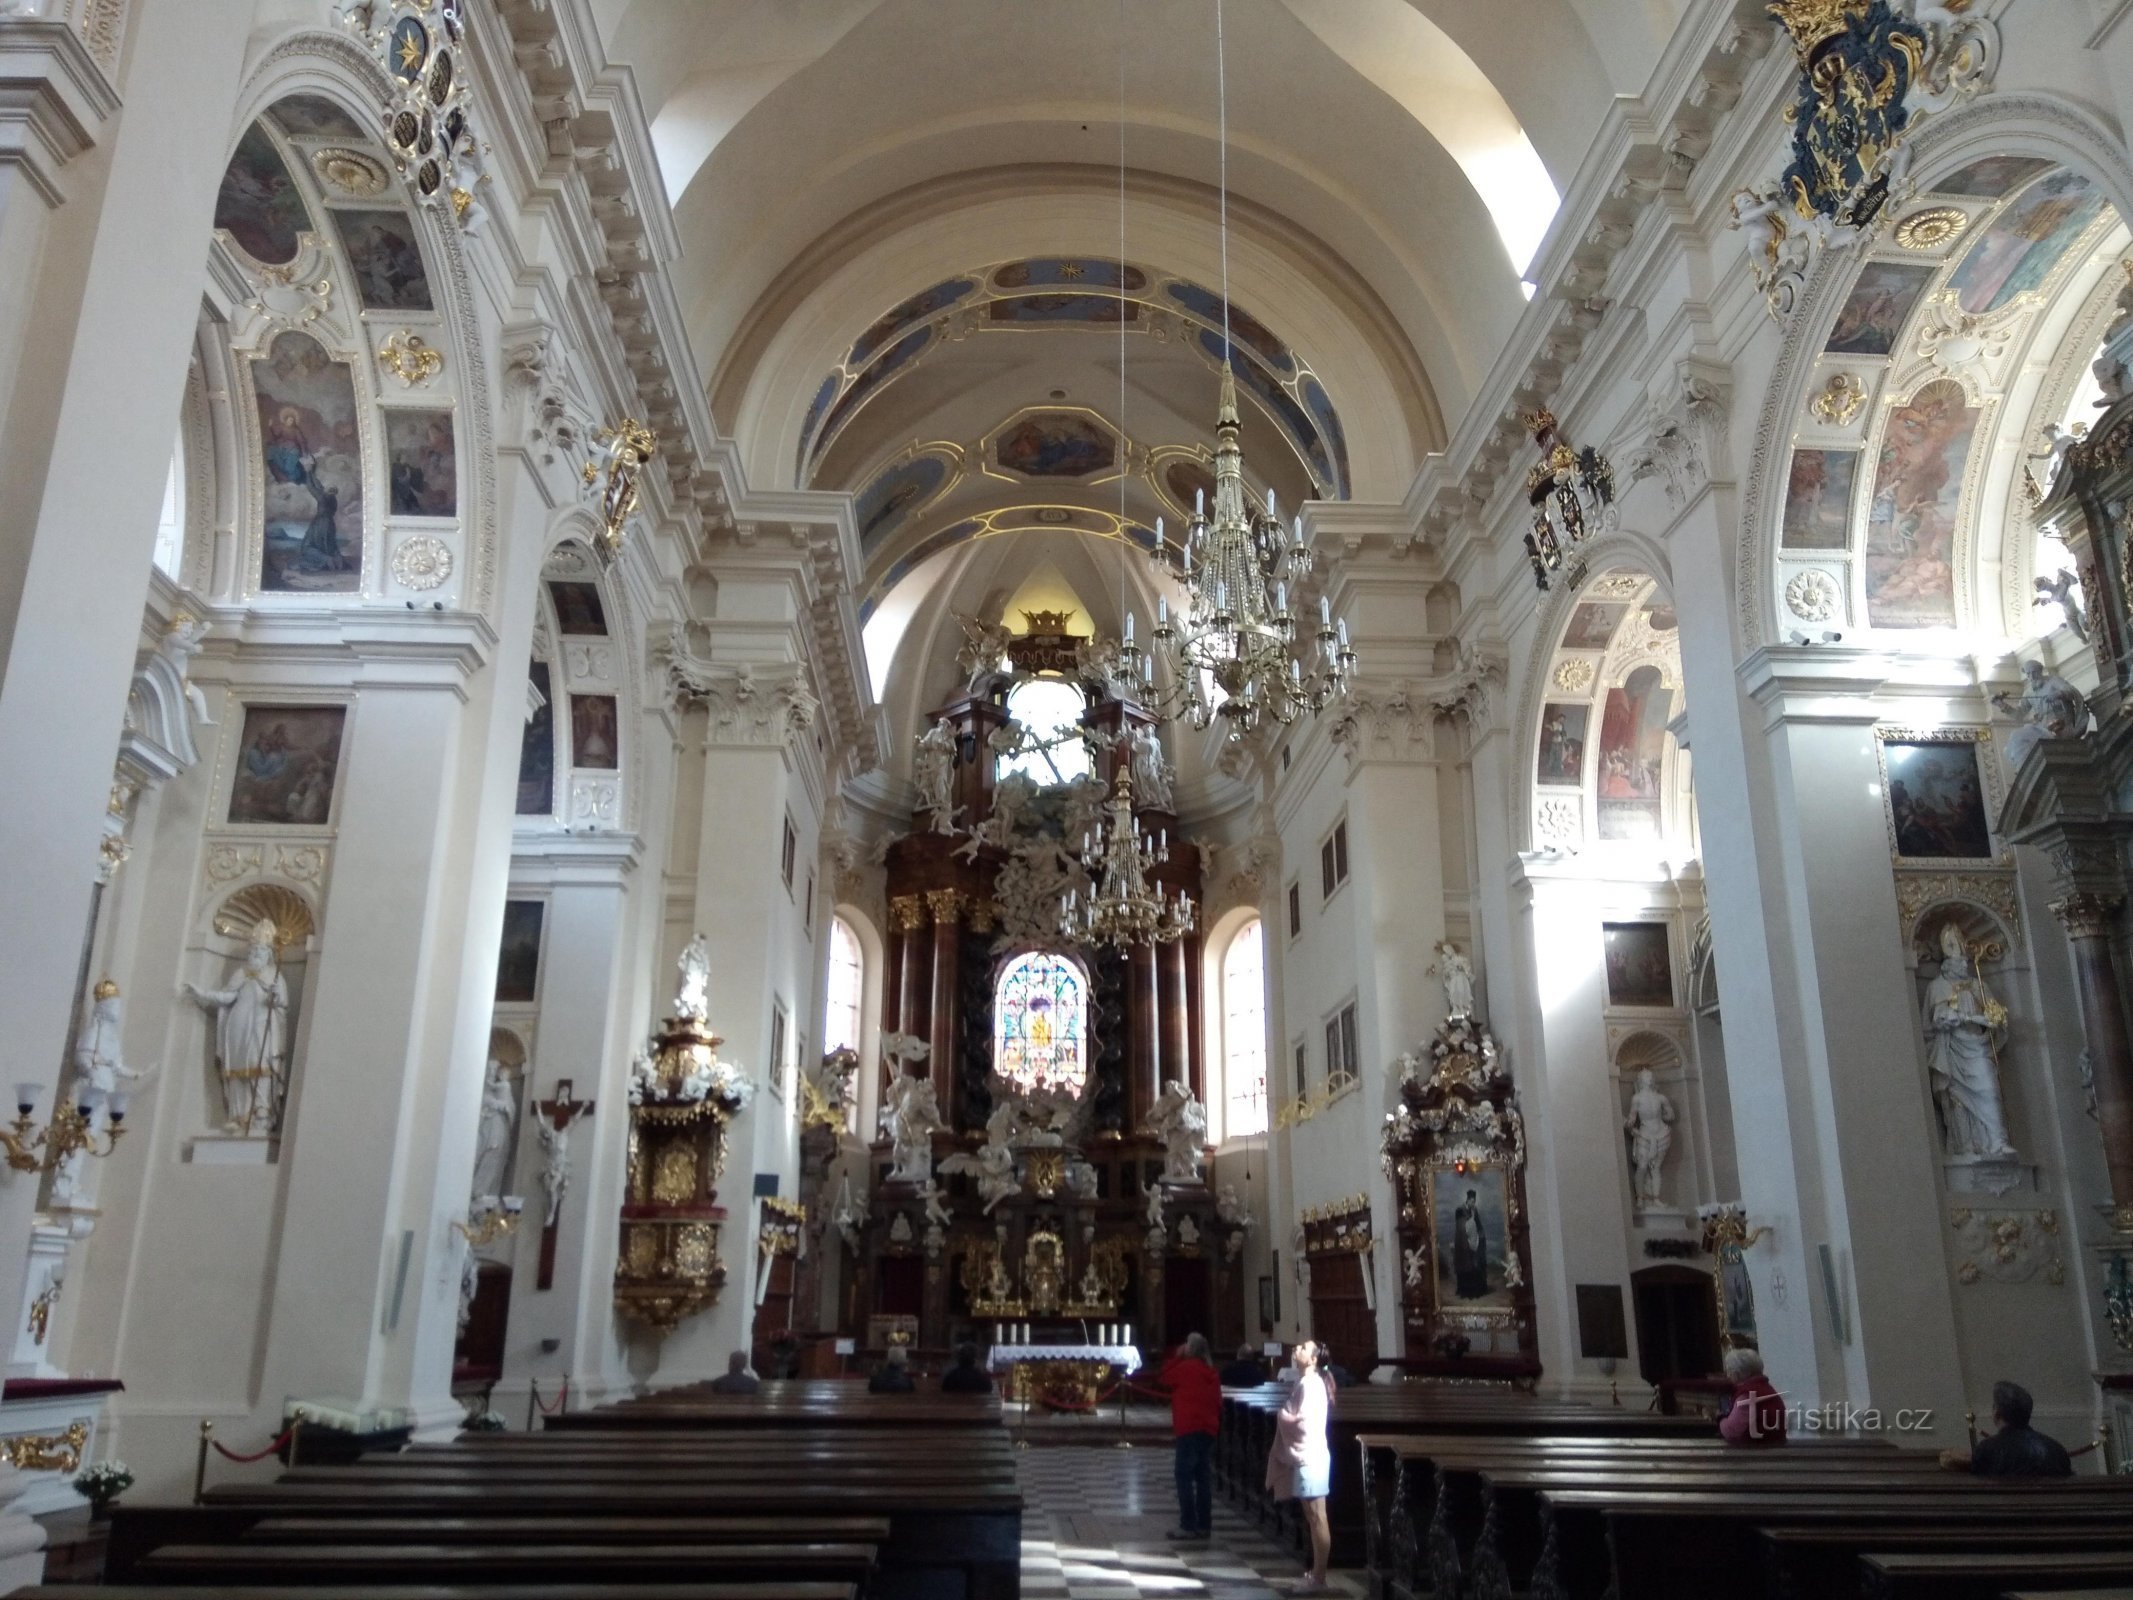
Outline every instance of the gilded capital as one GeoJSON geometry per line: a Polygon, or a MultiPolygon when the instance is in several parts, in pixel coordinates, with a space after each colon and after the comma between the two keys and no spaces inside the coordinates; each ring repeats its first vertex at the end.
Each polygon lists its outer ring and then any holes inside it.
{"type": "Polygon", "coordinates": [[[966,897],[961,891],[952,888],[926,891],[924,898],[935,924],[952,924],[960,921],[966,897]]]}
{"type": "Polygon", "coordinates": [[[2110,920],[2122,902],[2119,897],[2078,890],[2052,903],[2050,908],[2071,939],[2102,938],[2108,935],[2110,920]]]}
{"type": "Polygon", "coordinates": [[[907,933],[916,931],[925,925],[925,916],[922,899],[917,895],[892,896],[888,902],[891,927],[895,931],[907,933]]]}
{"type": "Polygon", "coordinates": [[[968,922],[974,932],[991,933],[997,928],[998,908],[992,901],[984,899],[973,899],[968,908],[968,922]]]}

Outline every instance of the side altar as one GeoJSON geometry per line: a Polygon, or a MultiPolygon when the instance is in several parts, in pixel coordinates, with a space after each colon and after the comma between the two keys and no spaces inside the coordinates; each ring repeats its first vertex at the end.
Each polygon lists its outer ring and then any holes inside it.
{"type": "Polygon", "coordinates": [[[1243,1208],[1207,1188],[1199,937],[1192,927],[1201,893],[1199,856],[1179,834],[1170,762],[1114,644],[1069,634],[1069,613],[1030,613],[1024,635],[966,621],[965,690],[938,709],[916,742],[913,827],[885,852],[890,934],[882,1002],[881,1119],[865,1171],[809,1203],[845,1242],[837,1329],[871,1351],[892,1340],[939,1352],[967,1338],[984,1345],[995,1323],[1027,1324],[1035,1342],[1090,1344],[1100,1324],[1131,1324],[1144,1351],[1161,1350],[1194,1330],[1233,1346],[1244,1333],[1243,1208]],[[1129,943],[1077,936],[1092,898],[1108,881],[1122,839],[1144,868],[1147,899],[1166,931],[1129,943]]]}

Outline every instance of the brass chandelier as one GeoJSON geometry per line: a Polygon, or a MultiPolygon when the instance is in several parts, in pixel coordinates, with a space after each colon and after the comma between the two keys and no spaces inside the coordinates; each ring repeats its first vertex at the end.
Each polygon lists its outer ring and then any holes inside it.
{"type": "Polygon", "coordinates": [[[1218,416],[1213,515],[1199,499],[1181,547],[1187,606],[1175,620],[1160,597],[1152,659],[1142,657],[1133,640],[1133,621],[1128,615],[1125,642],[1128,665],[1148,687],[1145,704],[1159,718],[1186,718],[1199,730],[1222,718],[1231,740],[1239,740],[1265,716],[1289,725],[1307,708],[1315,713],[1346,690],[1357,664],[1344,621],[1334,622],[1326,599],[1320,600],[1315,653],[1301,646],[1289,588],[1309,574],[1313,560],[1298,516],[1291,538],[1285,533],[1270,489],[1263,510],[1250,505],[1244,491],[1234,375],[1225,363],[1218,416]],[[1157,661],[1167,668],[1167,683],[1157,684],[1157,661]]]}
{"type": "Polygon", "coordinates": [[[1092,892],[1085,898],[1078,889],[1067,891],[1062,910],[1062,934],[1068,941],[1084,944],[1108,943],[1116,947],[1173,943],[1196,927],[1195,904],[1181,891],[1167,891],[1160,882],[1150,888],[1148,871],[1168,861],[1167,832],[1151,837],[1134,818],[1130,765],[1121,760],[1112,793],[1095,830],[1082,841],[1081,859],[1093,878],[1092,892]]]}
{"type": "MultiPolygon", "coordinates": [[[[1336,626],[1326,599],[1320,597],[1315,656],[1301,643],[1290,605],[1290,586],[1307,576],[1313,563],[1298,516],[1292,538],[1285,537],[1271,488],[1263,512],[1250,505],[1244,489],[1231,335],[1228,261],[1226,75],[1222,2],[1216,0],[1220,233],[1224,356],[1216,430],[1215,489],[1212,518],[1201,494],[1180,549],[1188,604],[1175,622],[1159,596],[1153,655],[1167,668],[1167,683],[1158,683],[1155,660],[1144,659],[1135,645],[1130,611],[1124,629],[1125,666],[1145,685],[1144,705],[1159,719],[1187,718],[1197,730],[1223,718],[1229,741],[1239,741],[1265,717],[1288,726],[1307,708],[1314,713],[1345,692],[1357,666],[1343,620],[1336,626]]],[[[1167,553],[1158,518],[1155,551],[1167,553]]]]}

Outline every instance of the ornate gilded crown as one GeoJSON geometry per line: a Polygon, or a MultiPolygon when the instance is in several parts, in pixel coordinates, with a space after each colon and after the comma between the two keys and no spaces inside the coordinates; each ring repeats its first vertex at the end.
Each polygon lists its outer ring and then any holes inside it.
{"type": "Polygon", "coordinates": [[[93,988],[93,998],[99,1001],[118,997],[121,991],[116,982],[107,977],[98,982],[93,988]]]}
{"type": "Polygon", "coordinates": [[[1868,10],[1868,0],[1769,0],[1767,11],[1791,34],[1799,60],[1804,64],[1815,49],[1827,40],[1848,30],[1868,10]]]}
{"type": "Polygon", "coordinates": [[[1068,623],[1077,613],[1072,609],[1060,611],[1040,609],[1026,610],[1022,612],[1030,634],[1065,634],[1068,630],[1068,623]]]}

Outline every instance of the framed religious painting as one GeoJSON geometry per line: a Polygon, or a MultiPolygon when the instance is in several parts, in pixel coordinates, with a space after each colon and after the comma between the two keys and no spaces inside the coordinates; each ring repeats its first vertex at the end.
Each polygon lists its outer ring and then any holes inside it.
{"type": "Polygon", "coordinates": [[[1525,1132],[1506,1066],[1493,1038],[1472,1017],[1447,1018],[1427,1046],[1406,1054],[1398,1101],[1384,1123],[1380,1162],[1394,1185],[1405,1371],[1412,1375],[1459,1377],[1530,1385],[1540,1374],[1532,1281],[1530,1226],[1525,1196],[1525,1132]]]}
{"type": "Polygon", "coordinates": [[[1668,925],[1662,921],[1603,922],[1603,947],[1608,1005],[1620,1007],[1671,1008],[1675,1003],[1668,925]]]}
{"type": "Polygon", "coordinates": [[[1954,728],[1923,730],[1892,728],[1876,729],[1882,765],[1884,806],[1892,852],[1899,860],[1943,862],[1953,860],[1984,861],[1995,858],[1990,820],[1999,802],[1996,767],[1980,753],[1980,745],[1991,736],[1987,728],[1954,728]]]}
{"type": "Polygon", "coordinates": [[[230,824],[322,826],[331,820],[347,708],[342,705],[314,706],[251,704],[246,706],[227,813],[230,824]]]}

